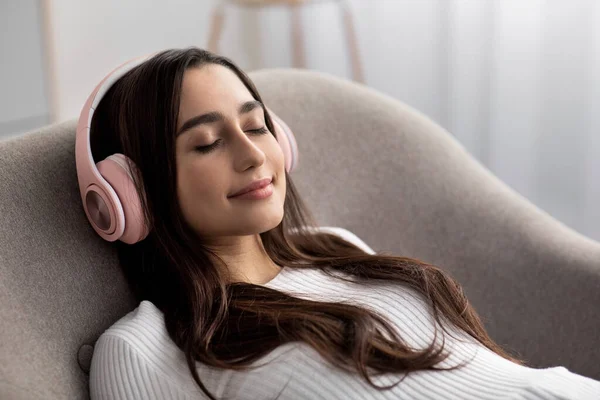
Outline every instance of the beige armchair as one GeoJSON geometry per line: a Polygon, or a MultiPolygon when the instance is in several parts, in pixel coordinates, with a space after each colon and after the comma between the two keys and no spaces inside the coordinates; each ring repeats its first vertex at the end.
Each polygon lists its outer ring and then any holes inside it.
{"type": "MultiPolygon", "coordinates": [[[[291,69],[261,70],[250,74],[268,105],[292,127],[298,142],[300,161],[292,176],[301,194],[322,225],[343,227],[356,234],[374,249],[422,259],[446,269],[461,283],[492,337],[506,348],[516,352],[534,367],[564,366],[573,372],[600,380],[600,244],[569,229],[521,197],[479,164],[448,132],[411,107],[367,87],[318,72],[291,69]]],[[[74,158],[75,120],[0,142],[0,399],[79,399],[88,397],[88,371],[95,341],[105,329],[137,306],[120,270],[114,246],[98,237],[87,221],[80,202],[74,158]]]]}

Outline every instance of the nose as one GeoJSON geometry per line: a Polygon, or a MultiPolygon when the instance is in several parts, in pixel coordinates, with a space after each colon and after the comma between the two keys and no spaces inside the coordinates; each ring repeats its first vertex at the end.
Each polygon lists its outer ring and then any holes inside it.
{"type": "Polygon", "coordinates": [[[239,171],[244,171],[251,166],[260,166],[265,162],[266,156],[263,150],[257,143],[257,140],[260,136],[245,132],[237,125],[232,132],[232,145],[235,169],[239,171]]]}

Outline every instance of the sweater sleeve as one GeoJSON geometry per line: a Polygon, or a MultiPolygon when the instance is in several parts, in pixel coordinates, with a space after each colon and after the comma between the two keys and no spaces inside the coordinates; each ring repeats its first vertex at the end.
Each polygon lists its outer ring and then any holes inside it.
{"type": "Polygon", "coordinates": [[[600,399],[600,381],[575,373],[562,366],[530,370],[532,375],[528,385],[523,388],[520,392],[510,397],[511,400],[531,399],[590,400],[600,399]]]}
{"type": "MultiPolygon", "coordinates": [[[[121,336],[110,334],[102,334],[96,343],[90,370],[90,400],[195,400],[208,398],[193,379],[185,364],[183,371],[158,361],[156,354],[169,350],[165,348],[155,348],[147,358],[143,351],[121,336]]],[[[296,345],[289,344],[281,346],[266,356],[251,371],[238,371],[206,368],[203,364],[197,364],[199,376],[212,395],[219,398],[242,400],[271,399],[277,398],[286,399],[284,392],[297,365],[281,355],[295,349],[296,345]]]]}
{"type": "Polygon", "coordinates": [[[96,343],[90,369],[90,400],[129,400],[144,399],[151,400],[155,399],[174,400],[192,400],[191,395],[184,392],[164,374],[157,371],[156,367],[150,365],[123,337],[102,334],[96,343]]]}

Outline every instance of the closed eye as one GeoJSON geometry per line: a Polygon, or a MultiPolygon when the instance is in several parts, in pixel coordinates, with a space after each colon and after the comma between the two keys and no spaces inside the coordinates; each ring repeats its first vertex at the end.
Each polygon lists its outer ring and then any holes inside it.
{"type": "MultiPolygon", "coordinates": [[[[204,154],[211,152],[222,144],[222,139],[219,139],[217,140],[211,144],[206,146],[198,146],[194,149],[197,151],[204,154]]],[[[257,134],[265,134],[269,132],[269,131],[266,127],[262,127],[258,129],[249,130],[248,132],[253,132],[257,134]]]]}

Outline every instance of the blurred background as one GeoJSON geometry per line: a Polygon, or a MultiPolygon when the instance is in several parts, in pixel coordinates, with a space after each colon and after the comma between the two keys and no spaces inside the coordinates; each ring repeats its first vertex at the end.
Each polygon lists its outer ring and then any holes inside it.
{"type": "Polygon", "coordinates": [[[117,65],[131,58],[167,48],[194,46],[216,49],[248,72],[263,68],[292,67],[316,70],[359,82],[413,106],[449,131],[471,154],[507,184],[554,217],[583,234],[600,241],[600,117],[598,112],[600,101],[600,0],[359,0],[337,1],[318,0],[244,0],[98,1],[68,0],[4,0],[0,1],[1,52],[0,75],[0,140],[19,135],[44,125],[77,118],[84,101],[101,78],[117,65]]]}

